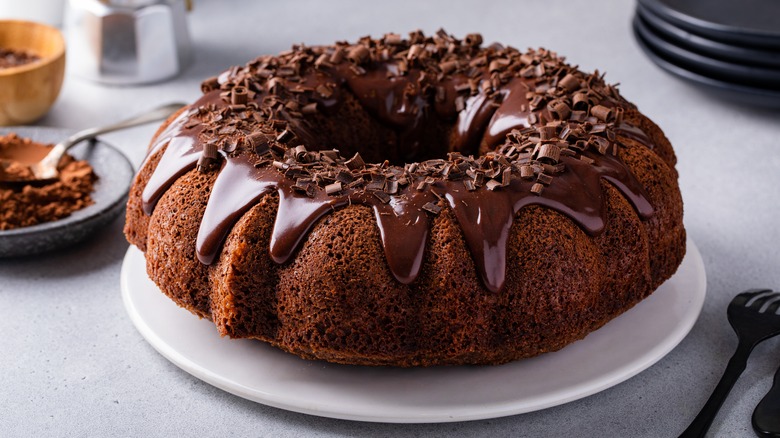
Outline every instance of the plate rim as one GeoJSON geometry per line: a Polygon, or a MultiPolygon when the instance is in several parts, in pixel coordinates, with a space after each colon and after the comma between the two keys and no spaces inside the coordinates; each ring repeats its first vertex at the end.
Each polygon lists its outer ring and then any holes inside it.
{"type": "MultiPolygon", "coordinates": [[[[107,149],[115,156],[117,161],[113,164],[121,167],[128,174],[128,178],[117,183],[116,192],[104,203],[97,202],[58,220],[7,230],[0,230],[0,242],[7,240],[13,246],[18,240],[43,239],[53,243],[41,250],[0,252],[0,258],[6,258],[33,255],[51,251],[78,242],[81,238],[70,239],[62,233],[68,229],[73,229],[92,222],[99,223],[105,216],[109,216],[113,219],[114,214],[120,212],[124,205],[135,174],[135,168],[127,156],[118,148],[112,144],[98,137],[94,148],[107,149]],[[50,237],[59,233],[59,237],[55,238],[50,237]]],[[[75,133],[75,129],[46,126],[9,126],[0,128],[0,135],[5,135],[12,132],[18,133],[21,137],[33,137],[29,134],[44,131],[59,135],[60,132],[65,138],[69,135],[75,133]]],[[[89,142],[85,141],[73,147],[78,158],[84,148],[89,148],[89,142]]],[[[103,184],[104,179],[99,178],[96,183],[94,193],[105,188],[103,184]]],[[[112,169],[102,169],[107,171],[112,169]]]]}
{"type": "Polygon", "coordinates": [[[684,68],[665,58],[654,50],[634,28],[633,33],[639,46],[645,54],[654,64],[667,73],[690,84],[715,92],[732,102],[764,108],[780,108],[780,91],[777,91],[728,82],[710,77],[698,72],[684,68]]]}
{"type": "MultiPolygon", "coordinates": [[[[209,384],[234,395],[265,405],[301,413],[338,419],[392,423],[434,423],[477,420],[527,413],[563,404],[595,394],[629,379],[657,362],[675,348],[688,334],[698,319],[706,296],[706,273],[700,251],[688,236],[686,256],[683,263],[690,263],[685,269],[691,269],[695,276],[693,280],[699,289],[692,296],[688,316],[675,332],[675,336],[649,349],[640,360],[634,360],[623,365],[620,373],[614,374],[608,379],[592,380],[580,385],[576,393],[558,388],[557,393],[568,391],[569,395],[549,394],[543,402],[537,402],[529,406],[516,403],[480,404],[479,409],[468,413],[446,414],[431,414],[408,412],[403,415],[360,412],[347,412],[314,403],[302,403],[294,397],[281,397],[266,391],[260,401],[255,392],[246,386],[232,384],[223,376],[194,363],[178,350],[162,347],[167,343],[144,322],[131,297],[131,258],[145,260],[142,252],[133,246],[129,248],[123,261],[120,277],[123,303],[134,325],[148,343],[160,354],[182,370],[209,384]]],[[[314,366],[322,362],[293,358],[314,366]]],[[[191,319],[197,318],[183,309],[174,307],[191,319]]],[[[483,369],[498,369],[503,366],[494,367],[487,366],[483,369]]],[[[262,348],[274,348],[264,344],[257,344],[262,348]]]]}
{"type": "Polygon", "coordinates": [[[735,84],[744,85],[741,81],[750,81],[757,82],[772,89],[776,87],[780,88],[780,69],[775,69],[770,67],[750,65],[744,65],[733,62],[708,57],[668,41],[661,35],[657,34],[652,25],[648,23],[638,10],[633,21],[634,30],[643,37],[646,43],[662,53],[668,58],[674,58],[676,63],[685,64],[690,64],[691,67],[713,76],[722,76],[719,80],[729,81],[733,80],[735,84]]]}
{"type": "Polygon", "coordinates": [[[731,44],[696,34],[665,20],[643,4],[637,3],[636,15],[640,16],[650,28],[665,36],[681,47],[717,58],[718,57],[731,62],[740,62],[752,65],[772,68],[776,67],[780,68],[780,51],[758,47],[746,47],[731,44]]]}
{"type": "Polygon", "coordinates": [[[723,39],[724,35],[728,35],[730,39],[751,46],[758,46],[764,48],[780,48],[780,32],[771,32],[763,30],[748,29],[735,26],[712,22],[675,9],[659,0],[638,0],[638,3],[645,6],[667,21],[691,32],[718,40],[723,39]]]}

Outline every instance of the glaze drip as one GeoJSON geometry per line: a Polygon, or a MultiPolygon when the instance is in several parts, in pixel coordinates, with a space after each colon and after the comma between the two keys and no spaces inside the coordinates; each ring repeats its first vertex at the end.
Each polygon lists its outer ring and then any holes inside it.
{"type": "Polygon", "coordinates": [[[372,207],[390,271],[399,282],[410,285],[421,273],[432,218],[444,207],[452,209],[485,287],[495,293],[505,288],[508,236],[516,214],[527,205],[542,205],[567,216],[592,236],[604,230],[606,211],[601,179],[613,184],[633,206],[642,220],[654,214],[644,190],[617,155],[619,143],[607,139],[622,135],[652,148],[649,137],[639,128],[615,119],[629,106],[610,86],[600,85],[587,102],[585,112],[573,95],[591,92],[591,84],[600,84],[598,76],[584,76],[552,56],[529,67],[550,66],[555,83],[544,85],[537,76],[527,76],[526,70],[507,70],[508,77],[501,82],[493,65],[473,62],[497,49],[468,49],[473,71],[456,71],[447,75],[432,75],[430,69],[408,66],[402,60],[334,62],[338,48],[307,49],[319,60],[330,57],[326,66],[300,70],[297,80],[270,80],[278,77],[266,73],[279,58],[263,58],[248,65],[244,71],[233,69],[206,87],[204,96],[165,130],[150,152],[166,148],[143,193],[143,210],[150,215],[157,201],[176,179],[193,168],[214,138],[222,140],[220,153],[210,157],[221,162],[200,227],[196,245],[197,257],[206,265],[214,262],[226,237],[240,217],[269,194],[278,193],[279,203],[269,250],[271,258],[278,264],[287,263],[320,218],[351,203],[372,207]],[[402,167],[385,164],[361,165],[336,155],[314,154],[299,145],[316,148],[318,137],[308,129],[299,107],[317,108],[324,115],[337,110],[344,93],[352,93],[371,115],[397,133],[397,144],[388,153],[392,162],[412,160],[427,153],[419,133],[431,124],[449,124],[449,160],[432,160],[402,167]],[[540,104],[551,89],[559,96],[548,105],[540,104]],[[236,99],[238,87],[251,90],[246,98],[236,99]],[[465,156],[481,150],[493,151],[477,159],[465,156]],[[577,88],[571,85],[572,72],[578,73],[577,88]],[[286,99],[298,99],[295,106],[285,105],[286,99]],[[266,133],[251,136],[240,129],[266,133]]]}

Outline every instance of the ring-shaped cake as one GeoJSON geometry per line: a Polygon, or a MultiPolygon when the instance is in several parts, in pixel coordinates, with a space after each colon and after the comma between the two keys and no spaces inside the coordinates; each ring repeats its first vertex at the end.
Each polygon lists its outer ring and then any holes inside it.
{"type": "Polygon", "coordinates": [[[685,253],[683,211],[672,147],[659,128],[620,95],[599,73],[585,74],[544,48],[524,52],[497,44],[484,46],[478,33],[458,39],[441,31],[430,37],[417,30],[405,38],[394,34],[318,47],[297,46],[276,56],[263,56],[203,82],[203,97],[167,121],[157,132],[129,195],[125,232],[129,241],[145,252],[149,277],[174,301],[198,316],[212,320],[223,336],[258,339],[305,358],[364,365],[419,366],[450,364],[497,364],[558,349],[581,338],[642,300],[675,272],[685,253]]]}

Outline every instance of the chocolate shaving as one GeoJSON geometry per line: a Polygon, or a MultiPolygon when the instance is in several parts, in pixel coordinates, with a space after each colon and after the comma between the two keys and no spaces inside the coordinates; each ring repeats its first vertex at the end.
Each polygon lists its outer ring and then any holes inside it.
{"type": "Polygon", "coordinates": [[[349,169],[354,170],[365,168],[365,163],[359,153],[356,153],[352,158],[344,163],[349,169]]]}
{"type": "Polygon", "coordinates": [[[235,86],[231,92],[231,104],[236,105],[242,105],[248,103],[248,91],[245,87],[241,86],[235,86]]]}
{"type": "Polygon", "coordinates": [[[601,105],[597,105],[591,108],[590,113],[601,121],[608,122],[612,121],[613,113],[611,109],[601,105]]]}
{"type": "Polygon", "coordinates": [[[215,90],[219,89],[220,85],[217,77],[211,77],[202,82],[201,87],[202,92],[205,94],[214,90],[215,90]]]}
{"type": "Polygon", "coordinates": [[[542,184],[547,185],[548,185],[552,182],[553,178],[553,177],[549,175],[544,173],[540,173],[537,177],[537,181],[542,184]]]}
{"type": "Polygon", "coordinates": [[[308,115],[316,114],[318,111],[318,104],[315,102],[313,102],[303,106],[301,110],[302,113],[308,115]]]}
{"type": "MultiPolygon", "coordinates": [[[[368,61],[370,56],[369,48],[361,44],[359,44],[352,47],[347,54],[347,58],[351,61],[358,65],[364,63],[368,61]]],[[[338,64],[335,61],[334,64],[338,64]]]]}
{"type": "Polygon", "coordinates": [[[485,185],[485,186],[489,191],[493,191],[498,188],[502,187],[502,183],[493,179],[490,179],[485,185]]]}
{"type": "Polygon", "coordinates": [[[325,186],[325,191],[327,195],[335,195],[339,193],[343,190],[343,187],[341,182],[338,181],[331,184],[325,186]]]}
{"type": "Polygon", "coordinates": [[[374,190],[373,195],[383,203],[386,204],[390,202],[391,198],[391,196],[383,191],[375,191],[374,190]]]}
{"type": "Polygon", "coordinates": [[[437,215],[441,212],[442,208],[437,205],[437,204],[430,202],[428,202],[422,206],[422,209],[431,213],[435,215],[437,215]]]}
{"type": "Polygon", "coordinates": [[[520,167],[520,174],[521,178],[528,179],[530,179],[534,177],[535,173],[533,167],[530,165],[524,165],[520,167]]]}
{"type": "Polygon", "coordinates": [[[452,60],[450,61],[442,62],[439,66],[439,67],[444,74],[451,74],[457,70],[458,66],[458,61],[456,60],[452,60]]]}
{"type": "Polygon", "coordinates": [[[342,47],[336,47],[330,57],[330,63],[335,65],[340,64],[343,60],[345,55],[344,50],[342,47]]]}
{"type": "Polygon", "coordinates": [[[571,114],[571,110],[569,106],[565,102],[561,100],[557,100],[549,103],[547,108],[550,113],[555,119],[562,120],[567,120],[571,114]]]}
{"type": "Polygon", "coordinates": [[[550,143],[548,144],[544,144],[540,146],[537,157],[538,160],[548,160],[554,163],[558,162],[560,158],[560,148],[554,144],[550,143]]]}
{"type": "Polygon", "coordinates": [[[285,143],[292,139],[294,135],[289,129],[285,129],[281,132],[280,132],[276,138],[276,141],[281,143],[285,143]]]}
{"type": "Polygon", "coordinates": [[[467,34],[464,40],[464,43],[468,46],[473,47],[477,47],[481,45],[483,41],[481,34],[477,33],[467,34]]]}
{"type": "Polygon", "coordinates": [[[563,90],[567,92],[573,92],[581,87],[580,80],[577,76],[573,75],[574,74],[569,73],[561,79],[558,83],[558,88],[563,90]]]}
{"type": "MultiPolygon", "coordinates": [[[[394,196],[405,197],[410,190],[429,191],[433,194],[441,181],[461,181],[466,191],[491,190],[511,186],[515,176],[531,183],[533,192],[540,195],[544,187],[555,184],[556,177],[566,171],[569,160],[560,161],[562,156],[588,163],[595,162],[583,153],[617,154],[616,123],[623,119],[625,103],[613,87],[606,86],[598,72],[587,75],[564,63],[555,53],[542,49],[520,53],[516,49],[495,44],[480,50],[483,40],[479,34],[467,35],[462,42],[440,30],[434,37],[427,37],[421,32],[412,32],[407,40],[396,34],[386,34],[382,40],[362,39],[356,44],[340,43],[333,47],[306,47],[301,45],[274,57],[263,57],[203,82],[202,89],[219,93],[223,100],[220,105],[205,104],[187,124],[189,130],[204,124],[201,136],[219,138],[211,148],[221,148],[223,155],[242,150],[254,151],[258,156],[254,163],[256,167],[272,167],[293,181],[296,191],[311,196],[319,189],[330,196],[350,196],[352,189],[387,204],[394,196]],[[484,96],[486,111],[502,105],[507,84],[518,78],[527,85],[526,103],[519,103],[518,111],[528,113],[526,127],[513,129],[493,151],[477,158],[452,152],[445,159],[434,159],[399,167],[388,163],[367,163],[357,154],[348,159],[335,150],[309,151],[303,144],[316,149],[308,129],[319,120],[316,115],[340,101],[343,76],[377,73],[377,62],[395,65],[380,73],[403,85],[401,98],[414,102],[425,101],[427,105],[409,104],[409,116],[420,117],[415,111],[432,111],[434,103],[449,110],[464,111],[475,96],[484,96]]],[[[220,157],[217,152],[215,157],[199,159],[199,169],[208,170],[220,157]]],[[[381,98],[377,90],[369,90],[369,98],[381,98]]]]}

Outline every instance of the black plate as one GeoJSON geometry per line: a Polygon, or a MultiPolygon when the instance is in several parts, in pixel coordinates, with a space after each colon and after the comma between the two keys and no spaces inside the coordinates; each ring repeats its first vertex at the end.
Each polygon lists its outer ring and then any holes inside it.
{"type": "Polygon", "coordinates": [[[706,37],[727,43],[747,46],[780,49],[780,1],[774,0],[638,0],[640,4],[648,8],[667,21],[681,28],[706,37]]]}
{"type": "Polygon", "coordinates": [[[740,85],[715,79],[679,66],[672,61],[668,60],[654,50],[638,33],[634,27],[634,35],[640,47],[654,63],[667,72],[690,83],[727,100],[753,106],[757,106],[775,109],[780,109],[780,91],[740,85]]]}
{"type": "Polygon", "coordinates": [[[742,65],[707,57],[678,46],[664,39],[650,28],[641,16],[637,15],[634,19],[634,28],[651,47],[666,58],[673,61],[680,66],[697,71],[711,77],[725,81],[739,83],[743,85],[765,88],[775,88],[780,90],[780,69],[775,69],[764,67],[742,65]]]}
{"type": "Polygon", "coordinates": [[[668,22],[640,4],[637,8],[637,13],[651,29],[674,44],[708,56],[745,65],[752,65],[770,67],[780,67],[780,50],[752,48],[728,44],[707,38],[691,33],[668,22]]]}
{"type": "MultiPolygon", "coordinates": [[[[61,248],[77,243],[111,222],[124,210],[126,199],[134,173],[132,165],[120,151],[106,143],[99,141],[93,145],[88,142],[84,142],[74,147],[69,153],[78,159],[85,159],[91,164],[99,178],[95,185],[92,197],[95,203],[60,220],[10,230],[0,231],[0,257],[11,257],[36,254],[61,248]]],[[[47,127],[13,127],[0,129],[0,136],[13,131],[22,137],[27,137],[43,143],[57,143],[75,132],[71,130],[47,127]]]]}

